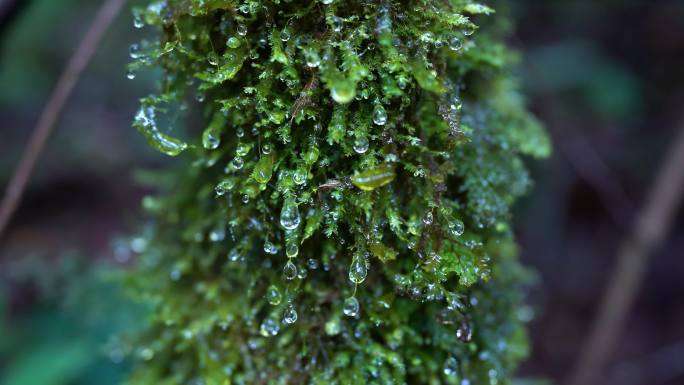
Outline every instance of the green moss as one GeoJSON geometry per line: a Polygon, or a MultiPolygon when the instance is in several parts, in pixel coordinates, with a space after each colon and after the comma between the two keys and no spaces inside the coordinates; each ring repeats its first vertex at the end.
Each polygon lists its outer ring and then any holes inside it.
{"type": "Polygon", "coordinates": [[[154,67],[165,71],[159,94],[145,98],[134,125],[161,151],[173,156],[183,153],[184,165],[175,174],[170,191],[144,201],[154,217],[154,232],[130,282],[140,297],[153,305],[151,325],[139,343],[152,350],[131,377],[130,384],[466,384],[508,384],[519,361],[526,356],[527,344],[521,314],[521,287],[528,275],[519,265],[510,228],[510,206],[531,184],[521,155],[547,156],[551,145],[539,125],[526,111],[508,71],[515,57],[500,43],[490,27],[474,25],[473,16],[486,21],[492,9],[469,1],[286,1],[166,0],[135,10],[137,26],[148,22],[161,30],[159,42],[143,42],[133,68],[154,67]],[[161,116],[182,116],[184,111],[198,110],[203,121],[173,135],[162,130],[161,116]]]}

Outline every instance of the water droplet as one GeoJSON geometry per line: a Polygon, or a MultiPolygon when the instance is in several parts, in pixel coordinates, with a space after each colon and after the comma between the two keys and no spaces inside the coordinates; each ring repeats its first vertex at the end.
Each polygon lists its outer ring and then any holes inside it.
{"type": "Polygon", "coordinates": [[[384,186],[392,182],[396,176],[393,165],[389,163],[384,163],[373,168],[354,175],[352,177],[352,183],[357,187],[365,191],[370,191],[384,186]]]}
{"type": "Polygon", "coordinates": [[[236,135],[239,139],[240,138],[244,137],[245,133],[243,128],[238,128],[236,131],[236,135]]]}
{"type": "Polygon", "coordinates": [[[343,104],[348,103],[352,101],[356,95],[356,87],[352,82],[348,81],[341,81],[333,85],[331,89],[331,97],[338,103],[343,104]]]}
{"type": "Polygon", "coordinates": [[[287,324],[292,324],[296,322],[298,318],[298,314],[296,310],[292,304],[290,304],[286,309],[283,318],[283,322],[287,324]]]}
{"type": "Polygon", "coordinates": [[[449,232],[454,236],[459,236],[463,235],[465,229],[464,224],[460,219],[456,219],[448,223],[449,232]]]}
{"type": "Polygon", "coordinates": [[[156,124],[154,107],[148,106],[142,106],[135,115],[133,126],[144,135],[150,144],[158,150],[170,156],[177,156],[186,149],[188,144],[176,138],[171,137],[159,131],[156,124]]]}
{"type": "Polygon", "coordinates": [[[225,239],[225,229],[222,227],[218,227],[214,229],[209,233],[209,240],[213,242],[217,242],[221,241],[225,239]]]}
{"type": "Polygon", "coordinates": [[[244,159],[241,157],[237,156],[233,159],[232,163],[233,167],[238,170],[242,168],[244,165],[244,159]]]}
{"type": "Polygon", "coordinates": [[[338,32],[338,33],[342,31],[344,24],[344,22],[342,18],[335,16],[334,15],[331,19],[331,22],[334,32],[338,32]]]}
{"type": "Polygon", "coordinates": [[[134,70],[132,69],[128,69],[126,75],[127,78],[131,80],[133,80],[136,76],[136,74],[134,70]]]}
{"type": "Polygon", "coordinates": [[[292,239],[291,239],[287,241],[286,246],[286,254],[288,258],[293,258],[297,256],[299,251],[299,249],[296,240],[292,239]]]}
{"type": "Polygon", "coordinates": [[[259,159],[254,168],[252,174],[253,179],[259,183],[263,185],[269,182],[272,176],[272,158],[267,156],[259,159]]]}
{"type": "Polygon", "coordinates": [[[365,256],[358,255],[354,257],[352,262],[350,266],[349,275],[349,279],[354,283],[358,284],[362,283],[365,279],[367,275],[367,271],[366,260],[365,256]]]}
{"type": "Polygon", "coordinates": [[[139,13],[135,13],[133,23],[134,27],[139,29],[144,27],[145,23],[143,18],[141,14],[139,13]]]}
{"type": "Polygon", "coordinates": [[[433,222],[433,215],[432,211],[428,211],[425,215],[423,219],[423,223],[427,226],[431,225],[433,222]]]}
{"type": "Polygon", "coordinates": [[[271,318],[266,318],[262,323],[260,327],[260,334],[265,337],[268,337],[277,335],[279,331],[279,327],[278,322],[271,318]]]}
{"type": "Polygon", "coordinates": [[[269,155],[271,153],[272,149],[271,145],[267,144],[264,144],[262,147],[262,153],[265,155],[269,155]]]}
{"type": "Polygon", "coordinates": [[[218,55],[214,52],[210,52],[207,56],[207,61],[208,61],[210,65],[216,66],[219,64],[219,60],[218,55]]]}
{"type": "Polygon", "coordinates": [[[356,297],[354,296],[345,299],[343,306],[343,312],[346,316],[353,317],[357,317],[359,313],[359,310],[360,306],[358,301],[356,297]]]}
{"type": "Polygon", "coordinates": [[[284,42],[285,42],[289,41],[290,37],[291,37],[289,31],[286,29],[284,29],[280,34],[280,39],[284,42]]]}
{"type": "Polygon", "coordinates": [[[303,157],[305,162],[308,166],[313,164],[318,160],[320,152],[318,148],[314,146],[310,146],[306,153],[305,153],[303,157]]]}
{"type": "Polygon", "coordinates": [[[236,148],[236,155],[242,157],[246,156],[249,152],[250,150],[250,146],[247,144],[243,143],[239,143],[236,148]]]}
{"type": "Polygon", "coordinates": [[[277,254],[277,247],[269,240],[268,240],[264,242],[264,244],[263,249],[266,253],[274,255],[277,254]]]}
{"type": "Polygon", "coordinates": [[[298,169],[294,172],[293,177],[293,181],[298,185],[302,185],[306,183],[307,174],[306,170],[302,169],[298,169]]]}
{"type": "Polygon", "coordinates": [[[228,256],[228,260],[231,262],[236,262],[240,260],[241,256],[238,250],[237,249],[233,249],[229,252],[228,256]]]}
{"type": "Polygon", "coordinates": [[[315,68],[320,65],[320,58],[318,54],[314,51],[306,51],[305,55],[307,67],[315,68]]]}
{"type": "Polygon", "coordinates": [[[199,93],[196,94],[196,100],[201,103],[205,100],[205,96],[206,97],[204,93],[199,92],[199,93]]]}
{"type": "Polygon", "coordinates": [[[213,128],[209,128],[204,131],[202,137],[202,143],[204,148],[212,150],[217,148],[220,144],[221,141],[215,130],[213,128]]]}
{"type": "Polygon", "coordinates": [[[267,289],[266,296],[267,300],[271,305],[276,306],[280,304],[282,300],[282,295],[276,285],[272,285],[267,289]]]}
{"type": "Polygon", "coordinates": [[[341,332],[341,328],[340,321],[338,318],[334,318],[326,322],[325,327],[325,331],[327,335],[333,336],[338,334],[341,332]]]}
{"type": "Polygon", "coordinates": [[[376,105],[374,109],[372,119],[373,117],[373,122],[377,125],[382,125],[386,124],[387,120],[387,113],[382,105],[376,105]]]}
{"type": "Polygon", "coordinates": [[[315,259],[311,258],[307,260],[307,264],[308,268],[312,270],[316,270],[318,267],[318,261],[315,259]]]}
{"type": "Polygon", "coordinates": [[[443,371],[445,375],[450,376],[457,376],[458,374],[458,364],[459,366],[457,359],[454,357],[449,357],[445,362],[443,371]]]}
{"type": "Polygon", "coordinates": [[[241,43],[240,39],[234,36],[231,36],[227,41],[227,43],[226,43],[228,47],[233,49],[238,48],[241,44],[241,43]]]}
{"type": "Polygon", "coordinates": [[[288,280],[293,280],[297,275],[297,269],[294,263],[290,260],[288,260],[288,261],[285,265],[283,271],[284,277],[288,280]]]}
{"type": "Polygon", "coordinates": [[[299,225],[301,221],[300,214],[297,206],[295,200],[290,198],[285,201],[281,210],[280,221],[281,226],[287,230],[291,230],[296,229],[299,225]]]}
{"type": "Polygon", "coordinates": [[[248,195],[246,194],[244,196],[243,194],[241,201],[244,203],[242,204],[246,204],[248,203],[250,199],[248,195]]]}
{"type": "Polygon", "coordinates": [[[463,46],[462,40],[459,38],[455,36],[454,36],[449,39],[449,48],[454,51],[460,51],[463,46]]]}
{"type": "Polygon", "coordinates": [[[368,150],[369,146],[369,142],[366,136],[357,136],[353,144],[353,148],[356,153],[361,154],[365,153],[368,150]]]}
{"type": "Polygon", "coordinates": [[[247,27],[243,24],[239,23],[241,24],[238,24],[236,30],[239,36],[246,36],[247,32],[247,27]]]}
{"type": "Polygon", "coordinates": [[[476,31],[476,27],[474,24],[470,24],[464,28],[463,33],[466,36],[470,36],[476,31]]]}
{"type": "Polygon", "coordinates": [[[140,56],[141,58],[140,49],[140,45],[136,43],[134,43],[130,45],[129,50],[129,56],[133,59],[138,59],[140,56]]]}

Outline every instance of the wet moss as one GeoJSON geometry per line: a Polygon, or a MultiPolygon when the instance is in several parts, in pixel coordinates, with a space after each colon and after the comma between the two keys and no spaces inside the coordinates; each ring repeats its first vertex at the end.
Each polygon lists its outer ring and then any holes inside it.
{"type": "Polygon", "coordinates": [[[136,294],[152,305],[151,325],[138,343],[150,351],[130,378],[130,384],[438,384],[507,384],[527,349],[520,285],[529,277],[517,260],[515,242],[510,230],[510,205],[531,186],[523,156],[542,157],[550,152],[549,142],[540,126],[525,109],[509,71],[515,58],[492,28],[471,21],[491,19],[491,8],[465,0],[381,1],[343,0],[297,1],[157,0],[134,10],[136,27],[150,25],[160,31],[159,40],[136,43],[133,71],[160,67],[164,75],[157,94],[144,98],[134,124],[156,148],[169,155],[181,155],[183,165],[170,176],[172,189],[144,201],[154,220],[147,247],[129,281],[136,294]],[[199,111],[204,123],[198,132],[191,127],[172,133],[162,126],[160,115],[172,116],[182,126],[191,110],[199,111]]]}

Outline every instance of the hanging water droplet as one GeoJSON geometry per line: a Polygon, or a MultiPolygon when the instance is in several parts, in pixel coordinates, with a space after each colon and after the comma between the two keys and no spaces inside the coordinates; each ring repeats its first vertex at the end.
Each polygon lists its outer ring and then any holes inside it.
{"type": "Polygon", "coordinates": [[[296,322],[298,318],[298,314],[296,310],[292,304],[290,304],[286,309],[283,318],[283,322],[287,324],[292,324],[296,322]]]}
{"type": "Polygon", "coordinates": [[[212,50],[207,56],[207,61],[208,61],[210,65],[217,66],[219,63],[219,59],[218,55],[214,52],[212,50]]]}
{"type": "Polygon", "coordinates": [[[200,92],[196,94],[196,100],[201,103],[205,100],[205,94],[201,92],[200,92]]]}
{"type": "Polygon", "coordinates": [[[428,211],[425,215],[423,219],[423,223],[427,226],[431,225],[433,222],[433,215],[432,211],[428,211]]]}
{"type": "Polygon", "coordinates": [[[443,370],[444,374],[448,376],[457,376],[458,374],[458,364],[459,366],[457,359],[454,357],[449,357],[445,362],[443,370]]]}
{"type": "Polygon", "coordinates": [[[170,156],[177,156],[188,147],[188,144],[176,138],[171,137],[159,131],[155,119],[155,109],[151,106],[141,106],[134,118],[133,126],[144,135],[150,144],[158,150],[170,156]]]}
{"type": "Polygon", "coordinates": [[[240,39],[234,36],[231,36],[227,41],[227,43],[226,43],[228,47],[233,49],[238,48],[241,44],[241,43],[240,39]]]}
{"type": "Polygon", "coordinates": [[[367,137],[365,136],[357,136],[353,144],[353,148],[356,153],[361,154],[365,153],[368,150],[369,146],[369,142],[367,137]]]}
{"type": "Polygon", "coordinates": [[[341,327],[339,318],[334,318],[326,322],[325,327],[325,331],[327,335],[333,336],[339,334],[341,331],[341,327]]]}
{"type": "Polygon", "coordinates": [[[296,240],[292,239],[289,239],[286,244],[286,254],[288,258],[293,258],[297,256],[299,251],[299,249],[296,240]]]}
{"type": "Polygon", "coordinates": [[[375,106],[372,117],[373,121],[376,125],[382,125],[386,124],[387,120],[387,113],[383,106],[379,104],[375,106]]]}
{"type": "Polygon", "coordinates": [[[288,280],[293,280],[297,275],[297,269],[294,263],[290,260],[288,260],[288,261],[285,265],[283,271],[284,277],[288,280]]]}
{"type": "Polygon", "coordinates": [[[470,24],[464,28],[463,33],[466,36],[470,36],[476,31],[476,27],[474,24],[470,24]]]}
{"type": "Polygon", "coordinates": [[[233,167],[238,170],[242,168],[244,165],[244,159],[241,157],[237,156],[233,159],[232,163],[233,167]]]}
{"type": "Polygon", "coordinates": [[[266,253],[274,255],[277,254],[277,247],[269,240],[268,240],[264,242],[264,244],[263,249],[266,253]]]}
{"type": "Polygon", "coordinates": [[[246,156],[249,152],[251,147],[247,144],[243,143],[239,143],[236,148],[236,155],[242,157],[246,156]]]}
{"type": "Polygon", "coordinates": [[[260,334],[265,337],[269,337],[277,335],[279,331],[279,327],[278,322],[271,318],[266,318],[262,323],[260,327],[260,334]]]}
{"type": "Polygon", "coordinates": [[[130,45],[129,50],[129,56],[133,59],[137,59],[141,56],[140,51],[140,45],[136,43],[134,43],[130,45]]]}
{"type": "Polygon", "coordinates": [[[247,28],[244,24],[240,23],[237,26],[236,30],[239,35],[241,36],[245,36],[247,33],[247,28]]]}
{"type": "Polygon", "coordinates": [[[239,139],[240,138],[244,137],[245,133],[243,128],[238,128],[236,131],[236,135],[239,139]]]}
{"type": "Polygon", "coordinates": [[[276,285],[272,285],[267,289],[266,296],[267,300],[271,305],[276,306],[280,304],[282,300],[282,295],[276,285]]]}
{"type": "Polygon", "coordinates": [[[235,248],[230,251],[228,255],[228,260],[231,262],[236,262],[240,260],[241,256],[238,250],[235,248]]]}
{"type": "Polygon", "coordinates": [[[320,64],[320,58],[318,54],[314,51],[306,51],[305,55],[306,61],[307,66],[313,68],[318,67],[320,64]]]}
{"type": "Polygon", "coordinates": [[[299,225],[301,221],[300,214],[296,203],[294,199],[290,198],[285,201],[281,210],[280,221],[281,226],[287,230],[291,230],[296,229],[299,225]]]}
{"type": "Polygon", "coordinates": [[[454,51],[460,51],[463,46],[462,40],[456,36],[454,36],[449,39],[449,48],[454,51]]]}
{"type": "Polygon", "coordinates": [[[245,195],[243,195],[241,200],[243,204],[247,204],[249,202],[250,198],[246,193],[245,195]]]}
{"type": "Polygon", "coordinates": [[[346,316],[353,317],[357,317],[359,313],[360,306],[358,301],[356,297],[354,296],[353,296],[346,299],[345,300],[343,306],[343,312],[346,316]]]}
{"type": "Polygon", "coordinates": [[[342,18],[335,16],[334,15],[331,19],[331,22],[333,29],[334,32],[338,32],[338,33],[342,31],[344,24],[344,22],[342,18]]]}
{"type": "Polygon", "coordinates": [[[267,144],[264,144],[261,150],[264,155],[269,155],[271,153],[272,149],[271,145],[267,144]]]}
{"type": "Polygon", "coordinates": [[[463,235],[465,229],[464,224],[460,219],[456,219],[448,223],[449,231],[453,236],[459,236],[463,235]]]}
{"type": "Polygon", "coordinates": [[[296,169],[293,175],[293,180],[297,185],[301,185],[305,183],[306,181],[307,174],[306,170],[302,169],[296,169]]]}
{"type": "Polygon", "coordinates": [[[308,268],[312,270],[316,270],[318,267],[318,261],[315,259],[311,258],[307,260],[307,264],[308,268]]]}
{"type": "Polygon", "coordinates": [[[285,42],[289,41],[290,37],[291,37],[289,31],[286,29],[284,29],[280,34],[280,39],[284,42],[285,42]]]}
{"type": "Polygon", "coordinates": [[[139,29],[144,27],[145,23],[143,18],[141,14],[138,12],[137,11],[134,15],[134,18],[133,23],[134,27],[139,29]]]}
{"type": "Polygon", "coordinates": [[[135,71],[132,69],[128,69],[126,73],[126,77],[131,80],[135,79],[136,75],[135,71]]]}
{"type": "Polygon", "coordinates": [[[350,266],[349,274],[349,278],[353,283],[358,284],[362,283],[365,279],[367,275],[367,271],[366,260],[365,256],[356,255],[353,260],[350,266]]]}
{"type": "Polygon", "coordinates": [[[220,144],[221,141],[219,136],[217,134],[214,129],[210,128],[204,131],[202,137],[202,143],[204,148],[212,150],[217,148],[220,144]]]}
{"type": "Polygon", "coordinates": [[[273,166],[271,157],[266,156],[259,159],[254,168],[252,174],[253,179],[262,185],[264,185],[269,182],[272,177],[272,172],[273,166]]]}
{"type": "Polygon", "coordinates": [[[225,229],[222,227],[218,227],[214,229],[209,233],[209,240],[213,242],[217,242],[221,241],[225,239],[225,229]]]}
{"type": "Polygon", "coordinates": [[[338,103],[343,104],[348,103],[352,101],[356,95],[356,87],[352,82],[348,81],[340,81],[332,86],[331,91],[331,97],[338,103]]]}

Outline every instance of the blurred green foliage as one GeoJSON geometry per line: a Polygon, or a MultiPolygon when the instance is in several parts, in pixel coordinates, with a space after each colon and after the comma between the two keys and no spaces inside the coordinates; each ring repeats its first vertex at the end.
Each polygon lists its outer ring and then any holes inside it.
{"type": "Polygon", "coordinates": [[[128,363],[124,361],[127,346],[115,334],[136,331],[142,311],[124,298],[110,265],[85,262],[80,256],[66,255],[54,261],[28,257],[14,261],[3,262],[0,289],[0,385],[63,385],[118,384],[128,369],[128,363]]]}

